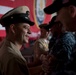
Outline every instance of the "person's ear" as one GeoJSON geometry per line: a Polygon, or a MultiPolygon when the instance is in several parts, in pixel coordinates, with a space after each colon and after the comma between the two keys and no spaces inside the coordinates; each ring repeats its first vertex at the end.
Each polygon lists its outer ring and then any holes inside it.
{"type": "Polygon", "coordinates": [[[10,27],[12,33],[15,34],[15,25],[13,24],[11,24],[10,27]]]}
{"type": "Polygon", "coordinates": [[[76,10],[75,6],[71,5],[69,7],[69,12],[72,18],[73,16],[73,19],[76,15],[76,10]]]}

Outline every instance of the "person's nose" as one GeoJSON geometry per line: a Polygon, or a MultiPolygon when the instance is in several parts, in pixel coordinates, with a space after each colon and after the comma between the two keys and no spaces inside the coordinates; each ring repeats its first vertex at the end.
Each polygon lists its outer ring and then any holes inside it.
{"type": "Polygon", "coordinates": [[[29,28],[28,30],[28,34],[31,34],[31,30],[29,28]]]}

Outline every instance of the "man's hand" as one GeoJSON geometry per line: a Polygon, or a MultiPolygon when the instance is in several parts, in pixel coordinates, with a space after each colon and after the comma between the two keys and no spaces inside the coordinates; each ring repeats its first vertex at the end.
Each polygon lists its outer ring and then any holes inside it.
{"type": "Polygon", "coordinates": [[[55,60],[56,59],[52,56],[48,55],[44,55],[42,54],[40,58],[40,59],[42,62],[42,68],[45,73],[48,73],[52,71],[54,66],[55,60]]]}

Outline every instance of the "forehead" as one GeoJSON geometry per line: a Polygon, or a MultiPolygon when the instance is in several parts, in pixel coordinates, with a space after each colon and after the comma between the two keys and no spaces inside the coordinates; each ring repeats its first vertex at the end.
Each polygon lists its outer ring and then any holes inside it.
{"type": "Polygon", "coordinates": [[[61,14],[60,13],[62,14],[68,10],[70,10],[67,8],[71,5],[67,5],[62,7],[61,8],[58,12],[57,10],[57,14],[61,14]]]}
{"type": "Polygon", "coordinates": [[[62,7],[58,12],[57,10],[57,15],[64,12],[65,8],[66,7],[62,7]]]}
{"type": "Polygon", "coordinates": [[[43,31],[49,32],[44,28],[43,27],[39,29],[43,32],[45,32],[43,31]]]}
{"type": "Polygon", "coordinates": [[[44,27],[41,27],[40,30],[45,30],[44,27]]]}
{"type": "Polygon", "coordinates": [[[22,26],[29,27],[31,26],[27,23],[18,23],[17,27],[18,26],[22,26]]]}
{"type": "Polygon", "coordinates": [[[66,8],[62,8],[57,12],[57,16],[55,21],[59,21],[57,20],[65,16],[68,12],[67,13],[66,8]]]}
{"type": "Polygon", "coordinates": [[[19,23],[15,25],[15,26],[17,30],[20,29],[20,30],[23,29],[30,29],[30,25],[26,23],[19,23]]]}

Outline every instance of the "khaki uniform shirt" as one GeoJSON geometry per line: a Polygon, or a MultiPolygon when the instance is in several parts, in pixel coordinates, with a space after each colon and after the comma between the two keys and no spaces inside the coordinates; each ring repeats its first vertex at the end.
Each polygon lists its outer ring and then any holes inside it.
{"type": "Polygon", "coordinates": [[[37,40],[34,44],[34,59],[40,57],[41,54],[46,54],[47,53],[49,49],[48,48],[48,41],[45,39],[41,38],[37,40]]]}
{"type": "Polygon", "coordinates": [[[1,43],[0,48],[0,70],[2,74],[3,75],[29,75],[28,69],[26,63],[26,61],[20,52],[20,50],[18,50],[14,44],[6,39],[1,43]]]}

